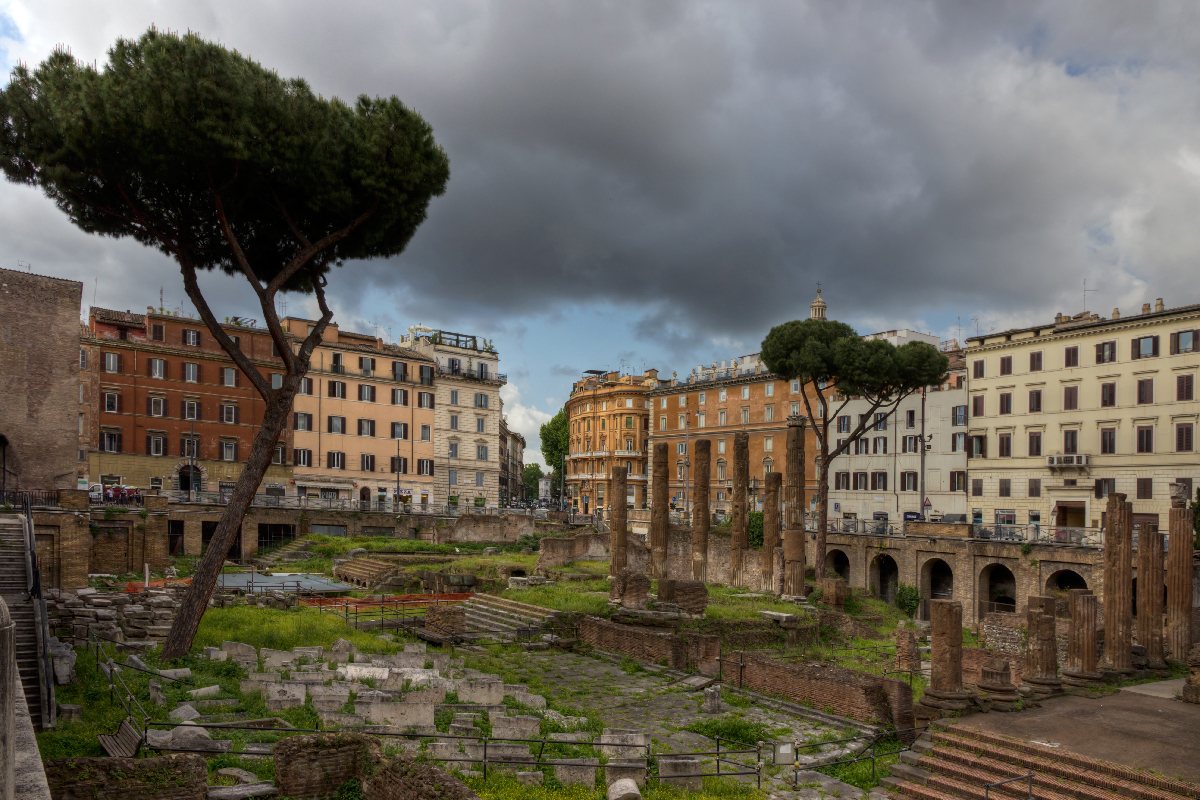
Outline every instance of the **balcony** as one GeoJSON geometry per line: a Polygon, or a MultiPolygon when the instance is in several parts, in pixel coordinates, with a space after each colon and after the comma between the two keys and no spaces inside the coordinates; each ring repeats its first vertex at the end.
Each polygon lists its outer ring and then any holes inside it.
{"type": "Polygon", "coordinates": [[[1055,455],[1046,456],[1046,467],[1052,470],[1059,469],[1085,469],[1090,467],[1090,454],[1057,454],[1055,455]]]}
{"type": "Polygon", "coordinates": [[[645,452],[638,450],[616,450],[613,454],[617,457],[642,457],[645,452]]]}
{"type": "Polygon", "coordinates": [[[610,454],[610,452],[606,450],[600,450],[596,451],[592,451],[591,455],[594,457],[608,457],[610,454]]]}
{"type": "Polygon", "coordinates": [[[345,366],[340,364],[334,364],[329,366],[329,372],[337,374],[345,374],[346,370],[345,366]]]}
{"type": "Polygon", "coordinates": [[[436,368],[437,374],[469,380],[473,380],[483,382],[490,382],[502,384],[507,384],[507,375],[502,373],[493,373],[489,372],[484,375],[480,375],[477,371],[458,368],[438,364],[436,368]]]}

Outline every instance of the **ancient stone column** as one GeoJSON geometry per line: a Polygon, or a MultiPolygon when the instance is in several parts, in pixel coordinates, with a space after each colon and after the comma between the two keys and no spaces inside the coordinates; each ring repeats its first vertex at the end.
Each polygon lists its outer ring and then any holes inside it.
{"type": "Polygon", "coordinates": [[[691,578],[696,581],[707,582],[708,550],[708,538],[711,519],[710,503],[711,443],[707,438],[695,441],[693,458],[694,468],[693,477],[694,510],[692,522],[692,557],[691,578]]]}
{"type": "Polygon", "coordinates": [[[1029,611],[1029,647],[1026,666],[1026,672],[1022,680],[1021,693],[1030,696],[1042,697],[1062,693],[1062,683],[1058,676],[1058,668],[1055,617],[1051,614],[1029,611]]]}
{"type": "Polygon", "coordinates": [[[610,536],[610,575],[615,575],[627,566],[627,469],[621,465],[612,467],[611,487],[612,495],[611,499],[610,536]]]}
{"type": "Polygon", "coordinates": [[[1193,512],[1186,502],[1190,499],[1185,485],[1174,484],[1172,488],[1172,505],[1169,512],[1169,536],[1166,573],[1167,595],[1165,648],[1173,662],[1184,662],[1191,648],[1191,632],[1193,591],[1192,562],[1193,536],[1193,512]]]}
{"type": "Polygon", "coordinates": [[[1069,595],[1069,605],[1071,617],[1069,633],[1067,663],[1062,672],[1063,682],[1075,686],[1088,686],[1097,684],[1103,679],[1097,668],[1097,627],[1099,620],[1097,599],[1090,589],[1071,589],[1069,595]]]}
{"type": "Polygon", "coordinates": [[[1163,656],[1163,596],[1164,568],[1163,535],[1158,532],[1157,525],[1145,525],[1139,537],[1138,554],[1138,579],[1140,590],[1137,597],[1138,621],[1138,643],[1144,647],[1149,670],[1166,670],[1167,666],[1163,656]]]}
{"type": "Polygon", "coordinates": [[[997,658],[991,660],[988,664],[981,668],[981,675],[976,685],[979,690],[986,693],[988,706],[984,710],[1007,712],[1016,711],[1021,697],[1011,680],[1011,667],[1009,661],[997,658]]]}
{"type": "Polygon", "coordinates": [[[650,578],[665,577],[665,572],[669,516],[669,498],[668,445],[664,443],[656,443],[654,447],[653,460],[653,475],[650,543],[650,578]]]}
{"type": "Polygon", "coordinates": [[[914,709],[915,714],[922,719],[940,716],[943,711],[966,711],[970,706],[969,695],[963,691],[962,680],[962,606],[960,601],[940,600],[930,600],[931,664],[931,681],[920,702],[925,709],[914,709]]]}
{"type": "Polygon", "coordinates": [[[788,530],[792,529],[803,530],[805,505],[804,499],[805,485],[804,458],[804,442],[807,418],[796,415],[792,415],[787,418],[787,432],[785,462],[784,468],[785,492],[784,496],[786,513],[783,523],[783,529],[788,530]]]}
{"type": "Polygon", "coordinates": [[[749,435],[744,432],[736,432],[733,438],[733,456],[734,464],[730,556],[730,571],[729,582],[731,586],[744,586],[744,558],[748,545],[748,493],[749,471],[749,435]]]}
{"type": "Polygon", "coordinates": [[[1131,644],[1132,634],[1132,504],[1126,501],[1126,495],[1121,493],[1109,493],[1106,516],[1104,589],[1105,626],[1104,670],[1132,674],[1131,644]]]}
{"type": "Polygon", "coordinates": [[[805,542],[805,531],[801,529],[789,529],[783,532],[783,543],[784,569],[782,595],[786,597],[801,598],[805,597],[805,562],[804,558],[805,542]]]}
{"type": "Polygon", "coordinates": [[[761,591],[774,593],[774,574],[775,550],[780,538],[781,518],[781,493],[783,474],[776,472],[772,472],[765,475],[763,527],[763,544],[761,554],[761,591]]]}

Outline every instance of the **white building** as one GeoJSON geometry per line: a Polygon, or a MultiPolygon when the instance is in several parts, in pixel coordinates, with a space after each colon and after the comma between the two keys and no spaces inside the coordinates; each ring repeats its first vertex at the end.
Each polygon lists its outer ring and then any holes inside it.
{"type": "Polygon", "coordinates": [[[550,476],[546,476],[539,479],[538,484],[538,500],[551,500],[551,487],[552,479],[550,476]]]}

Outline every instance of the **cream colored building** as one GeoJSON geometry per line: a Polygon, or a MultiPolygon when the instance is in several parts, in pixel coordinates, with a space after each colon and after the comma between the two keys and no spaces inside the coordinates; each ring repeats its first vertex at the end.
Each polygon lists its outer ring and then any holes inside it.
{"type": "Polygon", "coordinates": [[[1194,382],[1200,369],[1200,304],[1166,310],[1162,298],[1152,307],[1146,303],[1139,313],[1123,317],[1116,308],[1108,319],[1088,312],[1070,317],[1062,314],[1045,324],[968,338],[965,356],[968,379],[968,507],[973,518],[985,524],[1046,525],[1095,528],[1101,526],[1108,493],[1124,492],[1133,504],[1136,524],[1152,522],[1166,528],[1172,482],[1192,483],[1200,472],[1195,436],[1200,410],[1194,382]]]}
{"type": "MultiPolygon", "coordinates": [[[[296,494],[302,496],[365,501],[390,507],[397,496],[402,503],[433,503],[435,372],[433,361],[407,348],[385,343],[377,337],[342,331],[333,323],[328,324],[323,341],[312,354],[309,372],[293,404],[294,447],[292,460],[296,494]]],[[[284,329],[299,340],[306,336],[312,321],[290,318],[283,320],[284,329]]]]}
{"type": "Polygon", "coordinates": [[[494,508],[500,501],[500,455],[498,447],[502,409],[499,390],[507,381],[506,376],[498,372],[499,356],[490,343],[478,337],[416,326],[411,328],[401,342],[429,361],[436,369],[434,419],[434,503],[494,508]]]}

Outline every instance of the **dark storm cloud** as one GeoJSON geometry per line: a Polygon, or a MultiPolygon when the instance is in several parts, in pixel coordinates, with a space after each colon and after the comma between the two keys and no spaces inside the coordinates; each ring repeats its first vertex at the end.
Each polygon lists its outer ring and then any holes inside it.
{"type": "MultiPolygon", "coordinates": [[[[150,23],[201,31],[329,94],[397,94],[428,119],[451,158],[451,184],[402,258],[349,269],[331,284],[341,313],[365,315],[363,298],[388,296],[398,321],[495,325],[523,314],[563,313],[564,305],[610,304],[629,308],[638,320],[630,334],[682,354],[704,337],[752,337],[780,320],[804,315],[818,279],[842,315],[909,321],[938,308],[986,309],[1001,318],[1071,309],[1084,276],[1102,282],[1110,305],[1140,303],[1147,292],[1193,302],[1190,272],[1200,240],[1200,161],[1196,6],[1189,4],[1007,3],[536,3],[440,2],[395,4],[289,3],[284,19],[276,6],[226,2],[128,3],[107,10],[85,3],[38,3],[14,15],[27,41],[9,44],[10,55],[39,61],[60,41],[84,59],[99,58],[115,35],[136,35],[150,23]]],[[[10,243],[28,241],[37,258],[144,290],[161,259],[130,247],[83,243],[47,212],[13,199],[26,190],[5,186],[0,201],[14,213],[2,224],[10,243]]],[[[212,281],[219,302],[244,303],[232,281],[212,281]]]]}

